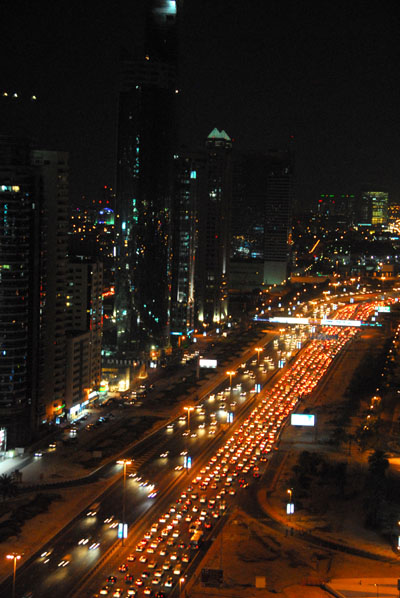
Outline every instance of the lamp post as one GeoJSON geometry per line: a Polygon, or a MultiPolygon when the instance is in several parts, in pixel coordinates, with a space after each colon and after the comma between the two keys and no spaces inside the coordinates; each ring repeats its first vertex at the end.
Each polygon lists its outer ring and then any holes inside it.
{"type": "MultiPolygon", "coordinates": [[[[118,464],[123,465],[123,501],[122,509],[123,507],[122,514],[122,522],[123,526],[125,525],[125,506],[126,484],[126,469],[127,465],[131,465],[132,461],[128,459],[123,459],[117,461],[118,464]]],[[[124,545],[124,527],[123,527],[122,536],[122,545],[124,545]]]]}
{"type": "Polygon", "coordinates": [[[194,410],[194,407],[185,406],[184,409],[187,413],[187,426],[189,433],[190,431],[190,412],[194,410]]]}
{"type": "Polygon", "coordinates": [[[232,386],[232,377],[236,375],[236,371],[232,370],[231,371],[227,371],[226,373],[229,377],[230,385],[230,389],[232,386]]]}
{"type": "Polygon", "coordinates": [[[185,581],[185,577],[180,577],[179,582],[179,597],[181,597],[182,586],[185,581]]]}
{"type": "Polygon", "coordinates": [[[259,365],[259,358],[260,352],[264,351],[262,347],[256,347],[255,350],[257,353],[257,365],[259,365]]]}
{"type": "Polygon", "coordinates": [[[294,489],[290,488],[287,491],[287,492],[289,495],[289,502],[292,502],[292,498],[293,490],[294,489]]]}
{"type": "Polygon", "coordinates": [[[16,566],[17,560],[21,560],[21,555],[15,552],[6,555],[6,559],[13,560],[13,572],[12,593],[12,598],[15,598],[15,590],[16,570],[16,566]]]}

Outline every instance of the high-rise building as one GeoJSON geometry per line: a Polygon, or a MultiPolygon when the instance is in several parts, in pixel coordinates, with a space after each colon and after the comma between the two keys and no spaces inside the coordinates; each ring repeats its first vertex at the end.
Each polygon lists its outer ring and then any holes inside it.
{"type": "Polygon", "coordinates": [[[230,244],[230,217],[232,186],[232,174],[231,163],[232,141],[225,131],[214,128],[208,136],[206,142],[206,159],[204,177],[204,190],[200,198],[198,209],[199,228],[198,239],[198,256],[196,268],[196,295],[197,317],[198,321],[207,324],[212,324],[225,320],[228,315],[228,291],[230,244]]]}
{"type": "Polygon", "coordinates": [[[121,89],[119,96],[117,148],[116,219],[116,283],[115,316],[117,331],[117,348],[119,357],[135,357],[153,347],[163,348],[169,344],[171,279],[170,270],[170,217],[173,177],[173,157],[176,144],[175,108],[177,88],[176,77],[178,52],[177,41],[177,26],[178,8],[175,0],[149,0],[141,4],[143,11],[143,22],[142,35],[138,35],[135,49],[123,58],[121,89]]]}
{"type": "Polygon", "coordinates": [[[355,194],[351,193],[322,193],[318,199],[317,210],[319,214],[329,221],[330,225],[339,224],[347,226],[354,224],[355,218],[355,213],[356,201],[355,194]]]}
{"type": "Polygon", "coordinates": [[[265,207],[264,244],[264,285],[281,284],[288,277],[289,253],[289,237],[292,213],[293,195],[293,159],[290,151],[278,150],[270,150],[267,154],[267,183],[265,207]]]}
{"type": "Polygon", "coordinates": [[[39,423],[52,420],[63,413],[65,392],[65,355],[66,351],[65,324],[68,178],[68,158],[66,153],[31,149],[30,141],[9,137],[0,137],[0,207],[1,213],[0,246],[0,349],[2,356],[0,367],[0,427],[6,428],[10,447],[26,443],[39,423]]]}
{"type": "Polygon", "coordinates": [[[0,353],[0,426],[8,437],[7,445],[12,447],[26,442],[30,433],[30,419],[33,396],[33,389],[37,384],[37,369],[33,353],[33,346],[37,340],[39,322],[37,304],[38,285],[35,276],[35,262],[32,241],[35,225],[36,180],[30,164],[30,147],[28,142],[0,136],[0,353]]]}
{"type": "Polygon", "coordinates": [[[195,276],[197,240],[197,212],[200,199],[200,186],[204,178],[202,174],[205,162],[204,156],[195,157],[194,155],[188,156],[183,154],[175,157],[175,177],[172,210],[172,219],[171,286],[171,336],[183,336],[193,331],[195,323],[195,276]]]}
{"type": "Polygon", "coordinates": [[[375,225],[386,225],[388,222],[389,195],[387,191],[362,191],[360,195],[359,206],[359,216],[358,223],[360,224],[375,225]]]}
{"type": "Polygon", "coordinates": [[[65,412],[66,352],[66,306],[69,196],[68,179],[69,175],[68,154],[63,152],[34,149],[32,153],[31,161],[38,178],[37,199],[41,209],[40,220],[40,237],[33,240],[39,247],[39,254],[41,259],[39,272],[35,273],[40,279],[41,302],[43,303],[40,342],[42,362],[39,379],[38,415],[39,421],[51,421],[65,412]]]}
{"type": "Polygon", "coordinates": [[[102,316],[102,304],[103,284],[102,277],[103,267],[100,262],[90,262],[88,259],[70,261],[68,268],[68,283],[67,304],[68,326],[67,342],[68,346],[66,406],[70,413],[76,415],[82,410],[89,399],[91,392],[98,389],[101,381],[102,316]]]}

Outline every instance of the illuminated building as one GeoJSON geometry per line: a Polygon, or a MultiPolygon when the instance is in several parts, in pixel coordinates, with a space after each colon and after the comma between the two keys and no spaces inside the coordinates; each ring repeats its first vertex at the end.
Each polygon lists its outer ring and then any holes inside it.
{"type": "Polygon", "coordinates": [[[225,131],[220,131],[215,128],[208,136],[206,142],[206,154],[204,190],[201,196],[198,207],[199,230],[198,237],[198,254],[196,272],[196,295],[197,317],[200,323],[210,324],[222,321],[228,316],[228,290],[230,247],[230,219],[232,184],[232,172],[231,163],[232,141],[225,131]]]}
{"type": "Polygon", "coordinates": [[[68,266],[68,282],[67,305],[68,325],[67,346],[68,350],[67,365],[66,406],[70,413],[78,413],[83,403],[88,400],[89,392],[99,388],[101,377],[102,320],[102,301],[103,287],[102,272],[103,268],[101,263],[82,259],[70,262],[68,266]]]}
{"type": "Polygon", "coordinates": [[[177,22],[178,10],[175,0],[151,0],[141,5],[144,15],[138,15],[138,23],[144,23],[136,38],[136,48],[131,54],[126,53],[122,62],[122,77],[118,109],[116,203],[116,281],[115,316],[117,331],[117,357],[135,357],[149,351],[151,345],[162,349],[169,344],[171,279],[170,268],[170,217],[173,177],[173,160],[176,133],[175,118],[177,50],[177,22]]]}
{"type": "Polygon", "coordinates": [[[29,436],[30,418],[31,389],[36,370],[33,363],[32,346],[37,325],[35,320],[35,331],[28,324],[34,313],[34,297],[31,285],[34,280],[34,261],[30,237],[34,221],[35,184],[34,177],[30,164],[30,149],[28,143],[0,136],[0,241],[1,245],[0,260],[0,346],[1,353],[0,368],[0,413],[1,427],[6,429],[10,445],[14,446],[25,442],[29,436]]]}
{"type": "Polygon", "coordinates": [[[293,198],[293,159],[290,151],[276,150],[270,150],[267,154],[267,183],[265,205],[264,246],[264,284],[279,284],[286,280],[288,275],[289,253],[289,234],[291,222],[293,198]]]}
{"type": "Polygon", "coordinates": [[[389,196],[387,191],[362,191],[361,193],[359,205],[359,224],[376,225],[386,225],[388,222],[388,212],[389,196]]]}
{"type": "Polygon", "coordinates": [[[204,157],[199,158],[175,155],[175,179],[172,210],[172,223],[171,282],[171,337],[185,335],[194,329],[195,319],[195,277],[197,238],[197,207],[199,202],[200,184],[203,179],[204,157]]]}
{"type": "Polygon", "coordinates": [[[40,342],[41,360],[39,371],[38,416],[40,421],[51,421],[64,413],[66,373],[66,275],[68,239],[68,207],[69,199],[68,178],[69,174],[68,155],[64,152],[41,150],[32,150],[32,164],[39,178],[38,196],[41,208],[39,233],[41,238],[35,240],[40,246],[40,270],[38,274],[41,286],[40,290],[43,302],[40,342]]]}
{"type": "Polygon", "coordinates": [[[1,216],[0,231],[1,253],[0,333],[2,358],[0,364],[0,417],[7,434],[10,447],[26,443],[39,423],[52,420],[63,413],[65,390],[65,312],[68,184],[68,156],[63,152],[32,150],[29,141],[10,137],[0,137],[0,204],[1,216]]]}

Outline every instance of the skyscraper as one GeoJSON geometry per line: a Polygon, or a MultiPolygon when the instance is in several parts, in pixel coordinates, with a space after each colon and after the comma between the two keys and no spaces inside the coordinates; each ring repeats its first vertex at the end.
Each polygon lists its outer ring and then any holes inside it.
{"type": "Polygon", "coordinates": [[[122,78],[118,114],[116,209],[116,247],[117,253],[115,315],[117,334],[117,349],[120,356],[135,357],[154,346],[162,348],[169,344],[171,276],[170,271],[170,218],[173,172],[173,159],[176,135],[175,117],[176,77],[178,51],[177,44],[177,3],[173,0],[149,0],[143,4],[143,36],[138,36],[136,47],[131,53],[125,53],[122,64],[122,78]]]}
{"type": "Polygon", "coordinates": [[[208,324],[216,323],[225,320],[228,314],[228,289],[230,246],[230,218],[232,183],[231,154],[232,148],[232,141],[225,131],[220,131],[215,128],[208,136],[206,142],[206,155],[204,191],[201,196],[198,209],[199,227],[198,240],[199,238],[198,256],[196,268],[196,293],[197,315],[198,321],[208,324]]]}
{"type": "Polygon", "coordinates": [[[201,154],[183,154],[175,157],[175,175],[172,211],[171,284],[171,336],[187,335],[195,327],[195,271],[197,264],[198,230],[198,211],[201,199],[201,192],[204,179],[205,156],[201,154]]]}
{"type": "Polygon", "coordinates": [[[293,159],[290,151],[278,150],[269,150],[266,157],[267,182],[265,208],[264,243],[264,284],[279,284],[287,278],[289,259],[289,236],[292,212],[293,196],[293,159]]]}
{"type": "Polygon", "coordinates": [[[64,152],[32,150],[29,140],[4,136],[0,140],[0,348],[0,428],[6,428],[10,447],[25,444],[39,423],[52,420],[63,412],[65,391],[65,313],[68,177],[68,158],[64,152]]]}

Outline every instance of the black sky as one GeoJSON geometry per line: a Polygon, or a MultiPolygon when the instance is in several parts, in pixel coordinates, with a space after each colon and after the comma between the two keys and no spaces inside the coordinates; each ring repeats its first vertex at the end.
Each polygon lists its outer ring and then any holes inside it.
{"type": "MultiPolygon", "coordinates": [[[[342,190],[356,191],[363,183],[389,189],[396,200],[400,195],[399,89],[399,13],[394,2],[289,2],[281,0],[185,0],[180,93],[181,139],[189,147],[199,147],[213,127],[224,128],[241,149],[265,149],[285,146],[291,134],[295,137],[298,200],[309,202],[320,192],[342,190]]],[[[2,3],[3,23],[0,46],[0,89],[38,95],[40,104],[41,144],[53,148],[69,150],[71,158],[71,191],[74,199],[82,194],[92,197],[106,184],[112,184],[114,179],[115,133],[120,46],[130,47],[135,34],[135,0],[103,3],[66,1],[32,3],[6,0],[2,3]]]]}

